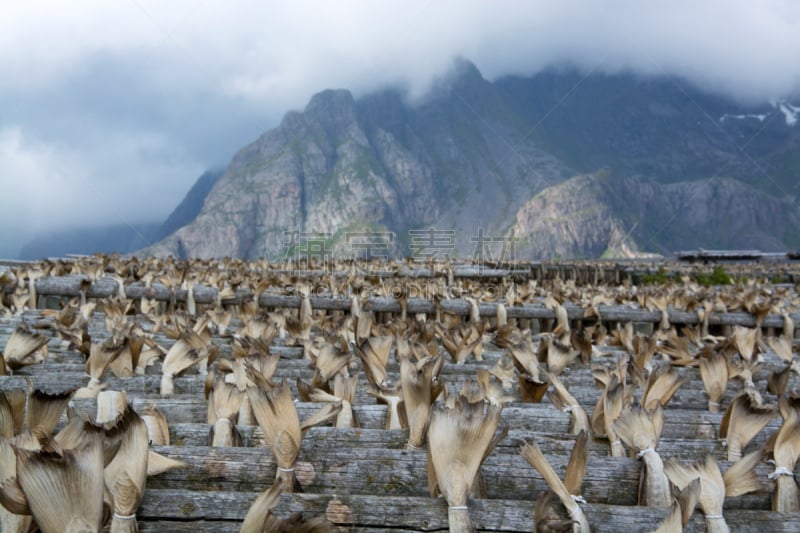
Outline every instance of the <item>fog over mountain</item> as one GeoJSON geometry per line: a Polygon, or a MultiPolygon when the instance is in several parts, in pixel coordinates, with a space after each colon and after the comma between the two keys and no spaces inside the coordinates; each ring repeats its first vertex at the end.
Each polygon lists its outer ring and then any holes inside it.
{"type": "MultiPolygon", "coordinates": [[[[35,234],[78,227],[162,223],[204,171],[226,165],[237,150],[279,123],[287,110],[304,108],[311,96],[327,88],[346,88],[357,98],[391,86],[410,106],[423,104],[433,84],[447,72],[455,57],[469,57],[490,82],[511,74],[527,76],[553,68],[578,72],[573,87],[556,106],[567,105],[588,74],[631,74],[643,80],[659,76],[690,95],[693,87],[753,107],[783,100],[794,106],[800,85],[800,5],[791,1],[662,1],[494,2],[462,1],[383,3],[301,1],[292,3],[157,1],[104,2],[94,0],[78,3],[38,1],[5,5],[0,27],[0,99],[4,104],[0,119],[0,236],[0,256],[14,256],[35,234]]],[[[701,115],[710,122],[720,119],[710,112],[701,115]]]]}
{"type": "Polygon", "coordinates": [[[349,256],[364,250],[353,242],[390,236],[382,252],[396,256],[421,255],[419,237],[450,255],[475,257],[484,252],[494,259],[578,257],[628,257],[656,252],[665,256],[683,248],[759,248],[772,251],[800,248],[797,155],[800,151],[799,106],[784,100],[750,107],[691,87],[676,87],[669,77],[641,79],[627,74],[608,75],[548,70],[530,77],[510,76],[487,81],[473,63],[460,58],[419,103],[408,103],[399,91],[386,89],[355,98],[349,90],[325,90],[313,96],[302,112],[288,112],[279,125],[240,149],[210,190],[191,221],[142,253],[207,258],[223,256],[280,259],[312,242],[333,254],[349,256]],[[516,256],[496,257],[513,238],[516,256]]]}

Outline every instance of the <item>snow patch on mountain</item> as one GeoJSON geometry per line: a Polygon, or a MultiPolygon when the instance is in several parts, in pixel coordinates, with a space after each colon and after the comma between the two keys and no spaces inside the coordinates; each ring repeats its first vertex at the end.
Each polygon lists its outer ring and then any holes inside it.
{"type": "Polygon", "coordinates": [[[795,106],[784,101],[778,102],[778,107],[784,115],[787,126],[793,126],[797,124],[798,119],[798,115],[800,115],[800,107],[795,106]]]}
{"type": "Polygon", "coordinates": [[[768,114],[725,114],[719,119],[721,123],[729,119],[743,120],[744,119],[756,119],[762,122],[767,118],[768,114]]]}
{"type": "MultiPolygon", "coordinates": [[[[769,102],[773,108],[783,114],[787,126],[795,126],[800,118],[800,107],[794,105],[784,100],[773,100],[769,102]]],[[[720,123],[729,120],[740,120],[755,119],[762,123],[773,113],[756,113],[738,114],[726,113],[719,118],[720,123]]]]}

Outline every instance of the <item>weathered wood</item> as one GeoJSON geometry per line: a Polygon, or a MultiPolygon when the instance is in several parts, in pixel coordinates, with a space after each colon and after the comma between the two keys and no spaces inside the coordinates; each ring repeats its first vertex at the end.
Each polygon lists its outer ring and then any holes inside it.
{"type": "MultiPolygon", "coordinates": [[[[304,492],[315,493],[381,494],[403,496],[427,496],[427,455],[425,451],[410,451],[399,449],[356,448],[348,449],[331,446],[323,451],[303,445],[294,470],[304,492]]],[[[173,446],[153,448],[163,455],[188,462],[189,467],[168,472],[148,481],[148,487],[163,488],[174,486],[207,490],[261,490],[274,480],[276,467],[271,452],[265,448],[210,448],[173,446]]],[[[636,505],[641,462],[633,458],[592,456],[589,461],[581,495],[589,502],[622,505],[636,505]]],[[[510,497],[524,499],[534,490],[546,486],[539,474],[525,462],[519,454],[492,453],[484,462],[483,473],[489,498],[510,497]]],[[[770,509],[770,494],[763,491],[728,501],[731,508],[770,509]]],[[[563,476],[569,455],[549,455],[550,464],[563,476]]],[[[775,467],[764,464],[757,468],[758,476],[765,481],[775,467]]]]}
{"type": "MultiPolygon", "coordinates": [[[[72,388],[78,388],[87,385],[89,378],[85,375],[77,374],[50,375],[46,376],[41,374],[29,375],[0,376],[0,390],[23,389],[27,387],[27,380],[30,380],[35,388],[39,388],[47,392],[60,392],[72,388]]],[[[132,395],[151,394],[159,394],[161,379],[160,375],[146,375],[127,378],[105,377],[101,382],[106,384],[107,390],[123,390],[132,395]]],[[[204,392],[204,377],[196,375],[174,377],[175,394],[196,394],[202,396],[204,392]]]]}
{"type": "MultiPolygon", "coordinates": [[[[504,408],[500,422],[518,431],[549,433],[565,433],[569,431],[570,420],[569,415],[558,410],[548,403],[539,404],[512,404],[504,408]]],[[[705,440],[716,441],[720,424],[722,413],[712,413],[702,410],[668,408],[665,412],[665,422],[661,439],[670,439],[705,440]]],[[[182,424],[201,424],[205,422],[207,414],[206,402],[202,394],[167,396],[152,395],[142,396],[137,395],[130,398],[134,407],[138,412],[149,406],[157,407],[162,411],[171,425],[182,424]]],[[[373,402],[368,404],[354,404],[355,416],[364,429],[383,429],[388,411],[385,405],[377,405],[373,402]]],[[[296,406],[301,419],[305,419],[320,408],[321,404],[301,402],[296,402],[296,406]]],[[[766,425],[754,442],[759,443],[779,427],[781,419],[777,418],[766,425]]],[[[91,414],[95,413],[94,400],[73,400],[75,407],[91,414]]],[[[203,431],[199,429],[189,431],[186,435],[203,431]]],[[[587,411],[591,413],[591,408],[587,406],[587,411]]]]}
{"type": "MultiPolygon", "coordinates": [[[[0,389],[21,388],[26,386],[25,378],[30,377],[34,385],[49,391],[84,386],[88,380],[81,363],[65,364],[46,362],[41,365],[35,365],[21,370],[14,376],[0,377],[0,389]]],[[[678,369],[679,373],[690,380],[678,390],[667,409],[672,410],[676,408],[706,410],[706,401],[698,370],[693,368],[678,369]]],[[[576,365],[561,378],[588,412],[595,404],[600,391],[595,387],[589,366],[576,365]]],[[[126,390],[132,393],[149,395],[158,393],[160,386],[160,366],[157,364],[147,369],[147,375],[128,378],[115,378],[109,374],[102,380],[109,389],[126,390]]],[[[492,360],[463,365],[445,364],[443,375],[445,380],[454,390],[458,390],[465,380],[474,376],[477,369],[491,366],[492,360]]],[[[292,384],[297,376],[310,381],[313,372],[304,361],[293,357],[298,351],[288,359],[282,359],[275,374],[276,379],[288,378],[292,384]]],[[[196,369],[189,369],[185,375],[176,378],[177,393],[198,393],[203,391],[205,377],[197,374],[196,369]]],[[[357,388],[356,405],[371,405],[375,400],[367,394],[366,381],[362,375],[357,388]]],[[[726,405],[743,387],[739,382],[732,382],[728,387],[722,404],[726,405]]],[[[765,391],[768,372],[761,371],[754,379],[757,390],[765,391]]],[[[397,376],[397,364],[392,362],[389,366],[389,377],[397,376]]],[[[82,355],[75,354],[75,359],[82,360],[82,355]]],[[[770,400],[771,396],[766,394],[765,399],[770,400]]],[[[775,367],[780,363],[774,362],[775,367]]]]}
{"type": "MultiPolygon", "coordinates": [[[[379,428],[344,429],[329,427],[317,427],[309,430],[304,434],[303,447],[309,452],[315,450],[322,455],[330,447],[346,447],[354,450],[364,448],[404,450],[408,440],[408,432],[404,430],[386,430],[379,428]]],[[[507,437],[500,442],[496,449],[497,453],[517,454],[520,442],[536,438],[544,455],[569,455],[575,443],[575,436],[567,433],[558,433],[548,432],[544,429],[535,431],[511,429],[507,437]]],[[[671,458],[695,462],[709,454],[720,460],[727,458],[727,453],[720,440],[699,438],[695,439],[681,437],[679,438],[664,438],[659,442],[658,451],[663,459],[671,458]]],[[[209,445],[209,433],[212,426],[204,423],[170,423],[170,436],[172,444],[187,447],[204,447],[209,445]]],[[[257,426],[245,426],[237,425],[237,430],[242,434],[242,447],[269,447],[261,431],[257,426]]],[[[589,452],[591,456],[602,457],[610,457],[610,446],[606,439],[594,439],[589,442],[589,452]]],[[[768,434],[762,433],[747,450],[755,449],[767,440],[768,434]]]]}
{"type": "MultiPolygon", "coordinates": [[[[280,516],[287,516],[295,512],[315,514],[324,514],[337,525],[359,529],[363,526],[389,528],[399,527],[419,531],[433,531],[447,529],[447,505],[443,500],[428,498],[393,498],[370,496],[297,494],[282,496],[281,501],[275,512],[280,516]]],[[[211,520],[242,520],[252,501],[257,497],[257,493],[236,492],[224,493],[214,492],[148,491],[138,514],[143,524],[150,518],[200,519],[211,520]]],[[[477,500],[470,503],[472,519],[478,529],[484,531],[513,531],[530,530],[533,520],[532,505],[521,505],[522,502],[498,502],[490,500],[477,500]]]]}
{"type": "Polygon", "coordinates": [[[0,266],[5,267],[25,267],[31,265],[33,262],[25,260],[9,259],[0,259],[0,266]]]}
{"type": "MultiPolygon", "coordinates": [[[[23,376],[30,376],[35,386],[51,391],[83,386],[87,383],[83,363],[83,355],[55,347],[46,363],[23,368],[14,377],[6,377],[0,380],[0,388],[17,388],[26,386],[23,376]]],[[[576,361],[561,377],[578,401],[588,411],[595,405],[599,392],[595,386],[590,367],[576,361]]],[[[678,374],[687,379],[670,402],[669,409],[706,409],[704,389],[697,368],[677,368],[678,374]]],[[[275,375],[276,379],[288,378],[292,384],[297,376],[309,381],[313,373],[307,362],[301,359],[302,347],[275,346],[270,350],[282,356],[275,375]]],[[[160,363],[146,368],[146,375],[119,379],[108,374],[102,381],[111,389],[124,389],[137,394],[156,394],[160,387],[160,363]]],[[[484,353],[485,361],[475,361],[471,359],[465,364],[446,363],[443,372],[444,378],[452,390],[458,390],[466,379],[473,378],[478,369],[491,367],[502,353],[490,347],[484,353]]],[[[198,374],[196,368],[189,368],[182,377],[176,379],[177,393],[189,392],[196,393],[203,390],[205,377],[198,374]]],[[[764,356],[766,363],[754,377],[757,389],[766,393],[766,380],[770,373],[783,368],[783,364],[774,353],[769,352],[764,356]]],[[[367,394],[366,380],[362,373],[356,392],[356,404],[372,404],[375,400],[367,394]]],[[[722,404],[726,405],[742,388],[742,383],[733,380],[728,386],[722,404]]],[[[390,378],[396,379],[399,371],[398,365],[392,357],[387,368],[390,378]]],[[[223,356],[230,350],[229,339],[215,339],[223,356]]],[[[604,362],[609,364],[614,360],[614,356],[595,358],[592,362],[604,362]]],[[[168,348],[174,341],[165,338],[164,347],[168,348]]],[[[764,398],[773,402],[773,397],[767,394],[764,398]]]]}
{"type": "MultiPolygon", "coordinates": [[[[323,494],[294,494],[283,494],[275,512],[280,516],[288,516],[296,511],[312,516],[324,513],[333,523],[350,531],[390,530],[409,531],[447,531],[447,505],[443,500],[424,497],[394,497],[365,495],[323,494]]],[[[156,525],[172,530],[171,523],[214,523],[229,522],[228,531],[237,529],[238,525],[257,496],[258,492],[198,492],[167,490],[148,490],[138,514],[141,531],[154,531],[156,525]]],[[[478,531],[531,532],[533,527],[533,493],[530,499],[503,499],[473,500],[469,502],[470,516],[478,531]]],[[[628,531],[636,532],[654,530],[667,515],[666,509],[596,504],[581,505],[592,527],[596,533],[628,531]]],[[[723,514],[736,533],[793,532],[800,530],[800,513],[779,513],[770,511],[726,509],[723,514]]],[[[701,513],[696,512],[684,531],[693,533],[705,531],[705,523],[701,513]]],[[[176,524],[174,531],[190,531],[176,524]]]]}
{"type": "MultiPolygon", "coordinates": [[[[139,532],[174,533],[195,533],[199,531],[206,533],[230,533],[239,530],[242,521],[214,521],[210,520],[166,521],[153,521],[139,522],[139,532]]],[[[384,527],[364,526],[352,526],[331,526],[334,533],[352,533],[356,531],[360,533],[385,533],[389,531],[393,533],[418,533],[418,530],[404,527],[393,527],[389,529],[384,527]]]]}
{"type": "MultiPolygon", "coordinates": [[[[60,346],[51,348],[49,359],[42,364],[25,367],[17,372],[16,376],[30,376],[37,382],[50,389],[49,381],[58,377],[58,382],[79,386],[84,384],[84,356],[76,352],[64,351],[60,346]]],[[[598,394],[590,367],[575,360],[561,378],[581,404],[593,405],[598,394]]],[[[698,368],[676,368],[679,375],[686,380],[671,401],[670,407],[706,409],[703,404],[704,390],[698,368]]],[[[287,378],[294,383],[296,377],[309,381],[313,373],[308,361],[302,359],[302,348],[276,346],[270,350],[282,357],[275,374],[276,379],[287,378]]],[[[489,349],[484,352],[484,361],[469,360],[464,364],[445,363],[443,374],[451,387],[459,388],[465,380],[474,377],[479,369],[488,368],[495,364],[501,352],[489,349]]],[[[766,392],[766,381],[769,375],[784,368],[784,364],[772,352],[764,355],[765,364],[755,373],[754,382],[758,390],[766,392]]],[[[733,380],[728,386],[723,401],[724,406],[743,388],[741,382],[733,380]]],[[[367,382],[362,374],[357,391],[358,402],[372,401],[365,391],[367,382]]],[[[399,373],[399,366],[392,356],[386,369],[389,377],[396,380],[399,373]]],[[[127,385],[122,380],[116,380],[109,374],[105,380],[113,387],[142,386],[134,381],[127,385]]],[[[146,375],[155,376],[160,375],[160,364],[156,363],[145,370],[146,375]]],[[[615,356],[593,358],[592,363],[611,364],[615,356]]],[[[230,346],[227,342],[219,344],[221,357],[230,354],[230,346]]],[[[196,368],[190,368],[184,374],[184,379],[189,379],[198,374],[196,368]]],[[[174,341],[163,344],[167,350],[174,341]]],[[[796,377],[792,376],[789,380],[796,381],[796,377]]],[[[3,340],[0,335],[0,347],[3,340]]]]}
{"type": "MultiPolygon", "coordinates": [[[[88,384],[88,377],[78,367],[69,372],[56,365],[51,369],[47,363],[26,368],[17,375],[0,377],[0,389],[26,388],[28,377],[35,387],[52,392],[88,384]]],[[[127,378],[116,378],[109,375],[102,380],[109,390],[125,390],[132,394],[157,395],[160,390],[160,367],[156,365],[147,370],[147,375],[127,378]]],[[[581,405],[590,413],[598,397],[600,391],[595,387],[588,367],[577,367],[576,371],[564,376],[563,380],[581,405]]],[[[703,413],[706,408],[706,399],[699,377],[695,374],[694,378],[679,389],[668,406],[668,413],[678,409],[693,409],[703,413]]],[[[205,384],[205,377],[193,371],[175,378],[176,394],[195,394],[201,399],[205,384]]],[[[299,376],[309,381],[313,372],[300,361],[298,366],[287,361],[281,361],[275,374],[276,381],[286,377],[294,388],[294,379],[299,376]]],[[[454,372],[467,367],[446,364],[443,375],[446,382],[455,390],[459,390],[465,380],[475,375],[478,365],[462,374],[454,372]]],[[[362,377],[356,390],[356,406],[371,405],[376,401],[367,393],[366,380],[362,377]]],[[[722,403],[726,405],[741,389],[741,383],[731,383],[728,387],[722,403]]],[[[755,381],[758,390],[766,391],[766,376],[762,373],[755,381]]],[[[686,374],[697,373],[696,369],[684,369],[686,374]]],[[[389,375],[396,376],[394,369],[389,375]]],[[[546,401],[541,405],[550,405],[546,401]]]]}
{"type": "Polygon", "coordinates": [[[138,531],[142,533],[194,533],[198,532],[211,533],[228,533],[238,531],[242,524],[243,516],[241,520],[187,520],[183,519],[177,520],[161,519],[149,520],[138,519],[138,531]]]}
{"type": "MultiPolygon", "coordinates": [[[[55,366],[49,367],[46,363],[25,368],[14,375],[0,377],[0,389],[24,388],[28,377],[35,387],[51,392],[88,385],[88,378],[80,365],[71,365],[68,370],[55,366]]],[[[159,363],[146,369],[146,375],[127,378],[117,378],[109,373],[101,380],[108,390],[126,390],[133,394],[156,395],[160,392],[161,371],[159,363]]],[[[588,413],[594,406],[600,393],[594,384],[588,368],[582,368],[561,379],[588,413]]],[[[700,378],[696,376],[680,388],[667,406],[668,411],[678,409],[703,411],[707,410],[707,400],[700,378]]],[[[452,391],[459,391],[464,383],[475,376],[477,368],[486,368],[491,365],[477,365],[471,368],[446,364],[442,377],[452,391]]],[[[205,376],[198,374],[196,369],[191,369],[184,374],[175,378],[175,394],[196,394],[201,398],[205,385],[205,376]]],[[[301,364],[289,365],[287,361],[280,361],[273,380],[279,381],[285,378],[289,381],[296,397],[295,380],[298,377],[310,382],[314,372],[301,364]]],[[[362,371],[356,388],[355,405],[372,405],[376,401],[368,392],[368,383],[362,371]]],[[[729,384],[721,402],[724,408],[743,388],[742,384],[734,382],[729,384]]],[[[756,388],[764,394],[767,401],[774,401],[774,397],[766,393],[766,374],[761,373],[754,380],[756,388]]],[[[388,376],[393,380],[398,380],[398,371],[391,367],[388,376]]],[[[518,387],[514,386],[509,393],[519,401],[518,387]]],[[[798,379],[793,377],[790,383],[796,383],[798,379]]],[[[545,398],[542,404],[549,404],[545,398]]]]}
{"type": "MultiPolygon", "coordinates": [[[[38,295],[45,296],[49,295],[72,297],[81,295],[81,276],[66,276],[62,277],[45,277],[35,280],[38,295]]],[[[654,323],[661,321],[661,313],[632,306],[598,306],[604,320],[617,321],[649,322],[654,323]]],[[[182,289],[172,290],[160,283],[153,283],[149,288],[137,282],[125,286],[126,295],[131,298],[153,298],[160,301],[186,301],[187,290],[182,289]]],[[[521,318],[554,319],[554,311],[541,304],[526,304],[509,307],[507,316],[521,318]]],[[[264,308],[300,308],[301,296],[263,292],[258,302],[264,308]]],[[[742,312],[711,313],[709,320],[710,325],[739,325],[751,327],[755,325],[755,316],[742,312]]],[[[318,309],[348,311],[351,305],[350,298],[333,296],[312,296],[310,300],[313,308],[318,309]]],[[[104,298],[116,294],[117,282],[110,278],[99,278],[92,282],[86,293],[88,298],[104,298]]],[[[401,312],[400,301],[392,297],[370,297],[364,303],[362,308],[379,312],[401,312]]],[[[440,302],[442,311],[463,316],[470,313],[470,303],[462,299],[445,299],[440,302]]],[[[217,288],[200,285],[193,287],[196,304],[214,304],[217,299],[217,288]]],[[[430,299],[409,298],[407,311],[411,313],[434,313],[437,305],[430,299]]],[[[670,321],[677,324],[698,324],[697,313],[670,309],[668,313],[670,321]]],[[[565,304],[570,319],[583,319],[587,311],[582,307],[572,304],[565,304]]],[[[247,289],[238,289],[234,298],[224,302],[232,304],[252,300],[252,293],[247,289]]],[[[763,327],[783,327],[783,318],[778,315],[768,315],[762,323],[763,327]]],[[[480,315],[485,316],[496,316],[496,302],[480,304],[480,315]]],[[[794,313],[795,323],[800,323],[800,314],[794,313]]]]}
{"type": "MultiPolygon", "coordinates": [[[[492,281],[505,282],[511,280],[516,282],[537,281],[545,287],[556,280],[569,281],[578,286],[627,283],[640,284],[650,275],[667,276],[676,280],[685,275],[692,276],[710,269],[671,260],[630,260],[598,261],[573,260],[573,261],[542,262],[536,261],[468,263],[421,263],[414,265],[391,261],[351,264],[348,269],[346,262],[337,266],[342,270],[321,269],[311,270],[289,267],[285,264],[260,262],[255,265],[240,262],[230,267],[247,278],[252,276],[260,280],[265,272],[274,279],[315,281],[322,278],[340,279],[355,275],[387,283],[413,280],[451,277],[457,281],[492,281]]],[[[795,263],[797,254],[761,254],[770,261],[729,264],[728,268],[732,276],[753,279],[770,279],[773,283],[778,280],[794,285],[799,277],[795,263]]],[[[53,258],[47,259],[51,263],[77,262],[96,266],[98,258],[70,258],[65,259],[53,258]]],[[[10,261],[11,267],[0,267],[20,269],[30,266],[41,267],[46,266],[28,261],[10,261]]],[[[252,296],[248,293],[242,293],[230,303],[237,303],[252,296]]],[[[112,262],[105,266],[112,272],[115,268],[112,262]]],[[[202,273],[209,265],[203,263],[199,269],[202,273]]]]}
{"type": "Polygon", "coordinates": [[[787,261],[791,259],[791,255],[786,253],[762,252],[758,250],[704,250],[685,251],[680,251],[676,253],[677,260],[692,262],[702,261],[706,263],[711,262],[738,261],[758,261],[762,260],[781,261],[787,261]]]}

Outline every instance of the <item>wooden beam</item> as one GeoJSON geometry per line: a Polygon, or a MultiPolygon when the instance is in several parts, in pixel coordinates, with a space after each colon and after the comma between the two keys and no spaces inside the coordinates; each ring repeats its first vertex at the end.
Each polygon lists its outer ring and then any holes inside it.
{"type": "MultiPolygon", "coordinates": [[[[38,388],[51,392],[61,391],[71,387],[86,386],[89,378],[79,369],[71,372],[59,371],[57,364],[51,367],[46,363],[27,368],[14,375],[0,378],[0,390],[25,388],[28,378],[38,388]]],[[[159,367],[151,367],[146,375],[126,378],[118,378],[108,375],[101,380],[109,390],[124,390],[137,395],[159,395],[161,376],[159,367]]],[[[562,379],[578,402],[588,410],[593,408],[600,391],[595,387],[588,366],[572,370],[574,377],[564,375],[562,379]]],[[[706,397],[698,373],[679,389],[668,405],[668,409],[695,409],[704,413],[706,397]]],[[[451,390],[458,391],[468,379],[474,378],[476,368],[489,368],[492,364],[463,366],[447,363],[443,372],[443,379],[451,390]]],[[[205,385],[205,376],[198,374],[194,371],[174,378],[175,394],[194,394],[202,397],[205,385]]],[[[284,365],[283,360],[274,374],[274,380],[288,379],[294,391],[297,376],[309,382],[314,372],[299,365],[284,365]]],[[[370,405],[375,403],[374,398],[368,394],[366,378],[362,375],[357,386],[355,399],[356,405],[370,405]]],[[[723,409],[743,387],[737,381],[729,384],[722,401],[723,409]]],[[[754,380],[757,389],[766,395],[766,383],[767,373],[759,373],[754,380]]],[[[397,380],[398,372],[394,364],[389,371],[389,378],[397,380]]],[[[518,388],[514,386],[509,393],[519,400],[518,388]]],[[[796,382],[796,378],[791,378],[792,382],[796,382]]]]}
{"type": "MultiPolygon", "coordinates": [[[[517,431],[565,434],[569,431],[570,416],[548,403],[532,404],[516,403],[506,406],[503,410],[501,421],[517,431]]],[[[717,439],[722,413],[711,413],[701,409],[681,409],[667,406],[662,439],[708,440],[718,445],[717,439]]],[[[207,404],[201,393],[191,395],[181,395],[170,397],[152,396],[146,397],[132,396],[131,400],[135,410],[140,412],[148,406],[156,407],[163,412],[170,425],[204,423],[207,419],[207,404]]],[[[368,404],[354,404],[354,412],[362,428],[369,430],[378,430],[384,427],[387,415],[386,405],[378,405],[373,402],[368,404]]],[[[321,407],[319,403],[297,402],[296,406],[301,419],[305,419],[321,407]]],[[[95,413],[95,401],[87,400],[73,400],[75,407],[91,414],[95,413]]],[[[767,424],[762,432],[765,437],[779,428],[781,420],[777,418],[767,424]]],[[[244,428],[248,435],[261,434],[253,428],[244,428]]],[[[590,414],[592,405],[587,405],[586,409],[590,414]]],[[[192,432],[201,432],[203,429],[199,429],[192,432]]]]}
{"type": "MultiPolygon", "coordinates": [[[[370,428],[364,427],[348,429],[329,427],[316,427],[304,432],[303,449],[316,450],[322,456],[328,447],[345,447],[353,449],[403,449],[408,441],[408,430],[385,430],[382,425],[370,428]]],[[[679,437],[664,437],[659,441],[658,450],[663,459],[672,458],[696,462],[709,454],[720,460],[726,458],[726,450],[722,443],[714,438],[705,438],[701,436],[683,435],[679,437]]],[[[535,437],[545,455],[570,455],[576,437],[568,433],[550,433],[545,423],[541,428],[536,430],[511,429],[507,437],[501,441],[496,449],[497,454],[516,454],[521,442],[535,437]]],[[[185,447],[208,447],[211,425],[204,423],[169,423],[171,443],[185,447]]],[[[243,447],[254,448],[268,447],[258,426],[236,426],[243,440],[243,447]]],[[[610,455],[610,446],[606,439],[592,439],[589,445],[591,457],[606,457],[610,455]]],[[[766,442],[771,431],[762,431],[747,449],[756,449],[766,442]]],[[[514,428],[503,419],[502,424],[514,428]]]]}
{"type": "MultiPolygon", "coordinates": [[[[81,295],[81,276],[41,277],[35,281],[37,292],[40,296],[75,297],[81,295]]],[[[604,321],[660,322],[661,314],[657,311],[651,311],[631,305],[598,306],[604,321]]],[[[153,283],[149,288],[138,282],[126,285],[125,290],[128,297],[135,299],[145,297],[163,301],[174,300],[181,303],[186,300],[187,291],[183,289],[172,290],[160,283],[153,283]]],[[[542,319],[552,319],[556,314],[540,302],[508,307],[508,317],[542,319]]],[[[302,298],[296,295],[278,294],[266,290],[259,299],[259,306],[267,308],[299,308],[302,298]]],[[[755,316],[745,312],[729,312],[725,313],[711,313],[709,320],[710,325],[737,325],[755,327],[755,316]]],[[[327,295],[310,297],[313,309],[349,311],[351,302],[348,297],[327,295]]],[[[401,309],[400,301],[393,297],[370,297],[362,304],[364,309],[380,312],[400,313],[401,309]]],[[[107,298],[117,293],[117,282],[110,278],[100,278],[92,282],[86,293],[88,298],[107,298]]],[[[455,298],[442,300],[440,304],[442,312],[464,316],[469,314],[471,306],[466,300],[455,298]]],[[[215,304],[217,299],[217,287],[198,285],[193,288],[196,304],[215,304]]],[[[432,299],[408,298],[408,313],[435,313],[437,305],[432,299]]],[[[671,324],[695,324],[699,321],[696,313],[671,308],[668,313],[671,324]]],[[[568,302],[565,306],[571,319],[587,318],[588,309],[568,302]]],[[[241,288],[236,291],[236,297],[223,303],[238,304],[252,299],[252,291],[241,288]]],[[[497,302],[480,303],[479,310],[481,315],[489,317],[496,315],[497,302]]],[[[762,327],[783,327],[783,318],[779,315],[768,315],[762,323],[762,327]]],[[[796,324],[800,324],[800,313],[795,313],[793,317],[796,324]]]]}
{"type": "MultiPolygon", "coordinates": [[[[392,496],[427,496],[427,453],[423,451],[408,451],[403,449],[349,448],[330,446],[310,447],[304,441],[294,470],[304,493],[378,494],[392,496]]],[[[237,490],[264,490],[275,478],[276,466],[271,452],[265,448],[208,448],[174,446],[152,448],[162,455],[187,462],[189,467],[170,471],[148,480],[148,486],[154,489],[175,486],[196,490],[232,491],[237,490]]],[[[581,495],[589,502],[618,505],[636,505],[642,462],[634,458],[593,456],[589,458],[581,495]]],[[[518,454],[492,453],[485,461],[482,470],[489,498],[525,499],[547,485],[540,475],[518,454]]],[[[728,508],[770,509],[770,494],[766,490],[727,501],[728,508]]],[[[569,456],[552,454],[547,458],[555,470],[562,476],[569,456]]],[[[772,465],[762,464],[757,467],[757,475],[766,482],[768,476],[774,469],[772,465]]],[[[723,472],[729,463],[721,463],[723,472]]]]}
{"type": "MultiPolygon", "coordinates": [[[[447,504],[441,498],[330,494],[309,494],[295,493],[282,495],[275,514],[286,517],[296,512],[309,516],[324,514],[336,525],[347,531],[447,531],[447,504]]],[[[138,514],[140,531],[198,531],[198,524],[220,524],[222,531],[236,530],[253,501],[258,496],[258,492],[212,492],[169,490],[147,490],[138,514]]],[[[533,505],[536,492],[532,491],[530,497],[525,499],[501,499],[473,500],[469,502],[470,516],[478,531],[526,533],[534,530],[533,505]]],[[[583,503],[582,507],[595,533],[617,533],[621,531],[649,531],[657,528],[667,515],[667,509],[583,503]]],[[[725,509],[724,516],[735,531],[743,533],[763,533],[767,531],[800,531],[800,513],[779,513],[770,511],[725,509]]],[[[705,531],[705,522],[701,513],[697,510],[684,531],[694,533],[705,531]]]]}

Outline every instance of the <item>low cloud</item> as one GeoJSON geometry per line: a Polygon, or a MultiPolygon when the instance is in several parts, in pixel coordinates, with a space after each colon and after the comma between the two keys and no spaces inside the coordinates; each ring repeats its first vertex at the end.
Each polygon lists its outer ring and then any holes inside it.
{"type": "Polygon", "coordinates": [[[44,142],[20,128],[0,129],[0,174],[3,178],[3,193],[0,197],[3,230],[0,239],[0,254],[5,257],[16,256],[20,246],[35,235],[66,228],[108,224],[133,224],[153,220],[154,213],[167,213],[176,206],[176,199],[186,193],[184,185],[173,177],[180,174],[199,175],[204,168],[195,160],[173,153],[174,147],[155,136],[112,134],[103,139],[89,139],[87,143],[68,143],[44,142]]]}

